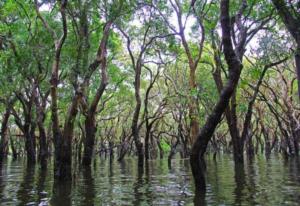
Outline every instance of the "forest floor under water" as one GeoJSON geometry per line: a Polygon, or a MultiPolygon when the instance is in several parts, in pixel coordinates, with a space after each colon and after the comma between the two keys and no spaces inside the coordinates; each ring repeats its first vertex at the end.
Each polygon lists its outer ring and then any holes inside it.
{"type": "Polygon", "coordinates": [[[195,197],[193,180],[188,159],[172,159],[172,168],[168,167],[167,160],[151,160],[145,167],[143,174],[138,173],[137,161],[133,158],[127,158],[121,164],[115,160],[110,164],[109,160],[97,158],[90,170],[76,166],[72,182],[58,183],[53,180],[53,162],[49,162],[47,170],[41,170],[39,165],[27,167],[25,158],[14,161],[9,159],[2,165],[0,176],[0,205],[61,205],[65,206],[72,205],[193,205],[195,200],[202,205],[300,205],[300,158],[285,160],[279,155],[273,155],[268,161],[262,156],[257,156],[252,162],[246,161],[244,166],[236,166],[229,155],[219,155],[214,161],[212,156],[208,156],[206,176],[207,190],[205,195],[199,194],[195,197]]]}

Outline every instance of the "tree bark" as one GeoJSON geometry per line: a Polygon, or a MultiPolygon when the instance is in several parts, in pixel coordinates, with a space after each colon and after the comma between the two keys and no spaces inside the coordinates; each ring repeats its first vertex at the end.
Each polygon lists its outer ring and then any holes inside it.
{"type": "Polygon", "coordinates": [[[195,182],[196,190],[205,191],[206,189],[204,175],[204,154],[206,151],[207,146],[217,126],[221,119],[221,117],[229,103],[229,101],[238,83],[240,76],[241,71],[243,66],[242,65],[233,48],[231,40],[231,27],[229,13],[229,0],[221,0],[221,17],[222,39],[223,44],[224,48],[224,53],[226,61],[228,65],[229,73],[228,81],[222,90],[220,97],[213,110],[206,121],[197,138],[193,145],[190,160],[191,167],[195,182]]]}
{"type": "Polygon", "coordinates": [[[139,168],[143,168],[144,162],[144,157],[143,144],[140,140],[139,134],[139,130],[138,123],[141,106],[140,87],[140,86],[141,67],[142,67],[140,60],[138,60],[137,65],[135,69],[135,80],[134,84],[135,90],[135,96],[136,104],[133,116],[131,130],[132,128],[132,133],[135,144],[137,150],[138,162],[138,166],[139,168]]]}
{"type": "Polygon", "coordinates": [[[11,110],[11,104],[7,105],[6,110],[2,118],[1,127],[1,133],[0,150],[0,162],[7,157],[8,151],[8,141],[9,141],[7,133],[8,129],[8,121],[10,116],[11,110]]]}

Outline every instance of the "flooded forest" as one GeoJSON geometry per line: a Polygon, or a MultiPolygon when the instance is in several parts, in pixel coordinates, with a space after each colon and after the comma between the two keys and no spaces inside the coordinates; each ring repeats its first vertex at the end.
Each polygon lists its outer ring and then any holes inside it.
{"type": "Polygon", "coordinates": [[[0,0],[0,205],[36,205],[40,206],[101,205],[300,205],[300,200],[300,29],[300,0],[64,0],[0,0]]]}

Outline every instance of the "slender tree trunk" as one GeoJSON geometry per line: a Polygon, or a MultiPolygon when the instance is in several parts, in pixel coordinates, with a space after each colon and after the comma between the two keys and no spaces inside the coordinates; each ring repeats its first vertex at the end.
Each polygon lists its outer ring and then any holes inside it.
{"type": "MultiPolygon", "coordinates": [[[[107,67],[106,54],[107,56],[107,42],[109,37],[109,33],[113,22],[109,20],[105,25],[102,39],[101,39],[97,54],[95,61],[91,64],[89,68],[93,71],[100,65],[101,69],[101,82],[93,99],[90,106],[84,105],[87,111],[87,115],[85,121],[85,132],[84,151],[82,163],[83,165],[88,166],[91,164],[95,142],[96,129],[95,118],[97,107],[100,100],[108,84],[107,67]]],[[[87,81],[91,77],[87,77],[87,81]]]]}
{"type": "MultiPolygon", "coordinates": [[[[191,146],[195,141],[199,132],[199,122],[198,117],[199,119],[198,108],[198,101],[196,96],[195,98],[193,94],[191,97],[190,96],[189,104],[189,108],[190,126],[190,140],[191,146]]],[[[197,90],[196,79],[196,73],[195,75],[196,68],[192,67],[190,67],[190,81],[189,79],[190,89],[191,93],[194,94],[197,90]]]]}
{"type": "Polygon", "coordinates": [[[135,144],[137,152],[138,160],[138,166],[139,168],[143,168],[144,162],[144,157],[143,144],[140,140],[138,123],[141,106],[142,102],[141,103],[140,90],[140,79],[142,66],[141,64],[141,60],[139,59],[136,66],[135,71],[135,80],[134,84],[135,90],[135,96],[136,104],[133,116],[131,130],[132,128],[132,134],[135,144]]]}
{"type": "Polygon", "coordinates": [[[18,156],[17,149],[16,151],[15,142],[17,141],[14,142],[12,137],[10,137],[10,141],[12,153],[13,160],[16,160],[18,156]]]}
{"type": "Polygon", "coordinates": [[[150,127],[146,127],[145,143],[145,159],[148,160],[149,160],[150,153],[149,151],[149,147],[150,137],[151,127],[149,128],[150,127]]]}
{"type": "Polygon", "coordinates": [[[229,13],[229,0],[221,0],[221,17],[222,39],[224,50],[225,58],[229,68],[229,75],[228,80],[221,93],[219,99],[205,123],[198,136],[197,139],[193,145],[190,160],[191,167],[195,182],[196,190],[202,191],[206,190],[204,174],[204,153],[206,152],[207,146],[217,126],[221,119],[221,117],[229,103],[229,101],[234,92],[239,80],[240,74],[242,69],[242,65],[233,48],[231,40],[231,29],[229,13]]]}
{"type": "Polygon", "coordinates": [[[42,122],[38,122],[39,136],[39,143],[40,147],[39,154],[40,164],[41,162],[42,167],[45,167],[47,163],[48,150],[47,139],[46,132],[44,126],[42,122]]]}

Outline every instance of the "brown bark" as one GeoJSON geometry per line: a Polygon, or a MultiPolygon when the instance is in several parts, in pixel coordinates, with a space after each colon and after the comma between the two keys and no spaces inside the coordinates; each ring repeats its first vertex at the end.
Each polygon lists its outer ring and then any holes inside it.
{"type": "Polygon", "coordinates": [[[229,72],[228,80],[221,93],[219,99],[205,123],[198,136],[192,148],[192,152],[190,157],[190,161],[191,167],[195,182],[196,190],[205,191],[205,182],[203,170],[204,161],[203,157],[206,150],[208,144],[215,130],[217,125],[220,121],[221,117],[229,103],[230,98],[231,98],[238,83],[242,67],[242,65],[233,48],[231,40],[231,27],[229,13],[229,0],[221,0],[221,17],[222,39],[223,44],[224,48],[224,53],[227,64],[228,64],[229,72]]]}
{"type": "Polygon", "coordinates": [[[190,128],[189,137],[190,135],[189,142],[192,145],[196,139],[199,132],[199,124],[198,103],[198,99],[194,95],[197,90],[196,75],[196,71],[199,61],[200,61],[203,49],[205,37],[205,33],[203,24],[201,19],[197,19],[201,29],[201,39],[199,45],[198,53],[196,57],[193,57],[189,46],[184,33],[185,27],[183,24],[182,19],[182,11],[178,1],[175,1],[175,4],[171,3],[173,7],[176,12],[179,29],[179,35],[181,39],[182,44],[188,60],[189,68],[189,90],[190,90],[188,107],[189,107],[190,128]]]}

